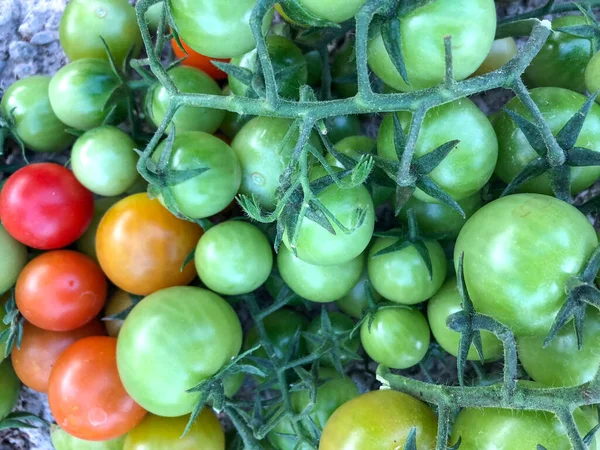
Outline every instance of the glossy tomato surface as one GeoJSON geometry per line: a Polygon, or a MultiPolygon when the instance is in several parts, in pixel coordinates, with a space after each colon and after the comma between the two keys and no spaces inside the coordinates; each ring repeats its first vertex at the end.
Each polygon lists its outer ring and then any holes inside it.
{"type": "Polygon", "coordinates": [[[184,59],[182,65],[194,67],[201,70],[216,80],[222,80],[227,78],[227,74],[216,67],[212,62],[213,61],[228,63],[230,59],[222,59],[210,58],[195,51],[182,40],[181,41],[183,49],[178,45],[174,38],[171,43],[175,56],[179,59],[184,59]]]}
{"type": "Polygon", "coordinates": [[[51,426],[51,439],[55,450],[123,450],[125,436],[120,437],[106,441],[90,441],[77,438],[69,434],[57,425],[53,424],[51,426]]]}
{"type": "Polygon", "coordinates": [[[363,310],[368,306],[368,297],[367,290],[369,288],[374,301],[377,302],[381,299],[381,295],[370,286],[369,281],[367,268],[366,265],[361,276],[356,284],[348,294],[347,294],[335,302],[339,309],[350,316],[356,318],[361,318],[363,314],[363,310]]]}

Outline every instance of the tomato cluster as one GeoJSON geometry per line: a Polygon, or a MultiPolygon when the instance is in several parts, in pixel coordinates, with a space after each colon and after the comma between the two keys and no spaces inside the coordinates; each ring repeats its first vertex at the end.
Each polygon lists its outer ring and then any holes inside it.
{"type": "Polygon", "coordinates": [[[458,363],[458,382],[465,384],[465,362],[474,364],[473,386],[493,384],[505,359],[505,382],[488,390],[522,389],[530,393],[580,386],[599,377],[600,292],[594,283],[600,262],[597,232],[572,199],[600,180],[600,106],[593,101],[600,86],[600,26],[590,9],[540,24],[536,19],[498,23],[493,0],[444,0],[401,2],[396,11],[377,0],[284,0],[276,5],[260,0],[140,0],[137,11],[125,0],[70,0],[60,24],[60,41],[70,62],[52,76],[35,76],[17,81],[4,92],[0,106],[0,136],[12,135],[28,156],[55,153],[54,162],[28,163],[7,177],[0,191],[0,296],[4,319],[0,324],[0,427],[16,423],[11,413],[21,384],[47,395],[55,422],[51,436],[56,449],[151,450],[226,449],[226,435],[215,412],[225,412],[235,427],[227,448],[290,450],[378,450],[452,448],[568,449],[577,434],[592,449],[599,448],[597,405],[518,406],[507,400],[482,410],[458,402],[455,416],[422,392],[409,396],[399,384],[379,376],[386,389],[359,389],[349,375],[351,368],[371,372],[373,365],[430,380],[431,367],[458,363]],[[525,70],[513,36],[533,20],[547,32],[525,70]],[[508,87],[518,94],[489,117],[469,94],[496,87],[508,87]],[[519,382],[506,376],[516,369],[516,348],[523,371],[519,382]],[[56,164],[69,151],[68,164],[56,164]],[[344,33],[355,23],[356,35],[344,33]]]}

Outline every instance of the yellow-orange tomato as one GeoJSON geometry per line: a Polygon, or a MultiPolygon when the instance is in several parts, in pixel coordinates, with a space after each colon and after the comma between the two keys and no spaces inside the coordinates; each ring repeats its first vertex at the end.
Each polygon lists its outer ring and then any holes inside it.
{"type": "Polygon", "coordinates": [[[213,65],[211,61],[225,62],[228,63],[230,59],[224,59],[210,58],[195,51],[182,40],[181,43],[186,52],[182,51],[175,39],[171,39],[171,43],[175,56],[179,59],[187,58],[181,63],[184,65],[194,67],[201,70],[207,74],[212,78],[216,80],[220,80],[227,79],[228,75],[213,65]]]}
{"type": "Polygon", "coordinates": [[[99,225],[96,237],[96,249],[99,262],[106,275],[117,286],[125,291],[139,295],[148,295],[161,289],[173,286],[187,285],[195,276],[194,264],[189,264],[181,271],[181,267],[186,258],[194,249],[202,233],[202,229],[196,224],[179,219],[173,215],[155,199],[150,199],[146,193],[140,193],[125,198],[114,205],[104,216],[99,225]]]}

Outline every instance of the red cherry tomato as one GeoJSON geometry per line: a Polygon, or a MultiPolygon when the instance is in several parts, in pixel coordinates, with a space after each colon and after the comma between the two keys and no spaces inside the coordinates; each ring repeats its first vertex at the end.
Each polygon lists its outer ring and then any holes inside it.
{"type": "Polygon", "coordinates": [[[181,64],[194,67],[203,71],[215,80],[221,80],[225,79],[229,76],[212,64],[211,61],[229,62],[229,59],[224,59],[210,58],[195,51],[182,40],[181,41],[184,49],[186,50],[187,54],[182,50],[173,38],[171,42],[174,53],[178,59],[186,58],[181,64]]]}

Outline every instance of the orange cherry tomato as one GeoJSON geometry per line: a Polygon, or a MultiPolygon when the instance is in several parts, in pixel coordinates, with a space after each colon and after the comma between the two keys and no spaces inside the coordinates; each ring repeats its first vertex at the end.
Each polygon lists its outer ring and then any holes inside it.
{"type": "Polygon", "coordinates": [[[231,59],[224,59],[210,58],[195,51],[182,40],[180,40],[186,52],[182,51],[175,39],[171,39],[171,43],[174,53],[178,59],[186,58],[182,63],[183,65],[195,67],[203,71],[215,80],[222,80],[227,79],[228,75],[212,64],[211,61],[219,61],[228,63],[231,59]]]}
{"type": "Polygon", "coordinates": [[[27,386],[32,389],[43,393],[47,392],[50,375],[52,368],[61,354],[71,345],[81,339],[92,336],[101,336],[105,335],[104,327],[100,321],[94,320],[83,327],[67,332],[55,332],[41,329],[27,322],[24,324],[23,337],[20,348],[14,347],[11,354],[13,367],[20,380],[27,386]]]}
{"type": "MultiPolygon", "coordinates": [[[[105,317],[111,316],[120,313],[133,306],[133,300],[132,295],[118,288],[114,293],[107,301],[104,313],[105,317]]],[[[109,336],[117,338],[124,321],[125,320],[120,320],[104,320],[104,325],[109,336]]]]}
{"type": "Polygon", "coordinates": [[[102,309],[106,300],[107,290],[107,280],[99,266],[93,259],[81,253],[69,250],[58,250],[44,253],[30,261],[25,267],[17,280],[15,296],[17,306],[27,321],[40,328],[52,331],[69,331],[81,327],[92,320],[102,309]]]}
{"type": "Polygon", "coordinates": [[[64,351],[57,361],[50,375],[48,397],[51,411],[59,426],[71,435],[83,440],[98,441],[110,440],[121,436],[128,432],[141,422],[146,413],[127,393],[120,379],[117,367],[116,355],[117,339],[110,337],[89,337],[79,340],[64,351]]]}
{"type": "Polygon", "coordinates": [[[196,274],[194,264],[187,264],[182,272],[181,267],[186,258],[195,248],[203,232],[199,225],[179,219],[172,214],[155,199],[150,199],[146,193],[140,193],[125,198],[114,205],[103,217],[98,227],[96,238],[96,251],[101,267],[112,282],[124,291],[144,296],[168,287],[186,285],[192,281],[196,274]]]}

